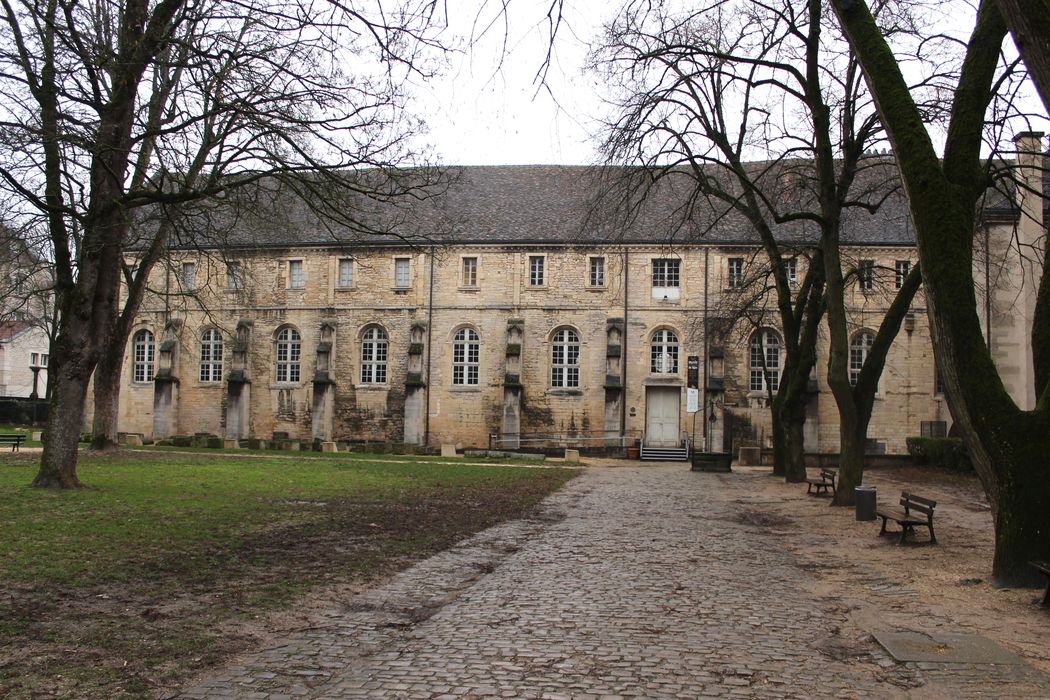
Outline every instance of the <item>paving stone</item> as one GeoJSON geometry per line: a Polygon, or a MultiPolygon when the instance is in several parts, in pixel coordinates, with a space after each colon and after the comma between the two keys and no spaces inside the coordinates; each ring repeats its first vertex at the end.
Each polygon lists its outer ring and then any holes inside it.
{"type": "MultiPolygon", "coordinates": [[[[591,468],[543,504],[538,515],[484,531],[325,614],[329,624],[301,632],[278,647],[243,658],[183,691],[182,697],[281,697],[280,693],[312,698],[407,697],[693,698],[726,696],[766,698],[858,697],[893,698],[912,692],[925,697],[1050,697],[1050,680],[1027,665],[896,663],[875,643],[870,631],[856,628],[838,601],[812,598],[814,579],[774,535],[732,519],[750,495],[746,476],[692,473],[682,464],[611,469],[591,468]],[[825,654],[827,648],[849,648],[848,656],[825,654]],[[256,680],[252,688],[237,683],[256,680]]],[[[917,618],[925,612],[916,596],[878,597],[895,608],[914,605],[917,618]]],[[[904,590],[899,583],[885,581],[887,589],[904,590]]]]}

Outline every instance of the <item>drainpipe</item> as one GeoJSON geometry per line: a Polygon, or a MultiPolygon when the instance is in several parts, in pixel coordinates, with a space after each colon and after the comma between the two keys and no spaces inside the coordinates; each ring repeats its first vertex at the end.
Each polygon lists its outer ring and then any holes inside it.
{"type": "Polygon", "coordinates": [[[704,284],[703,307],[703,371],[701,381],[701,410],[703,417],[702,423],[703,427],[702,433],[704,444],[704,452],[710,452],[708,427],[709,423],[707,413],[708,409],[707,398],[707,381],[709,370],[709,337],[708,314],[709,272],[709,247],[704,248],[704,284]]]}
{"type": "Polygon", "coordinates": [[[429,446],[429,429],[431,366],[432,331],[433,307],[434,265],[434,247],[432,242],[430,247],[429,258],[429,279],[427,325],[426,368],[426,376],[424,418],[424,446],[429,446]]]}
{"type": "Polygon", "coordinates": [[[991,302],[992,290],[990,282],[990,227],[987,222],[983,225],[984,231],[984,239],[985,259],[984,263],[985,289],[985,314],[986,344],[990,354],[992,350],[991,302]]]}
{"type": "Polygon", "coordinates": [[[628,250],[626,245],[623,249],[623,320],[624,324],[621,345],[622,400],[621,405],[621,445],[626,449],[626,426],[628,393],[627,382],[628,375],[627,366],[628,310],[628,297],[629,267],[628,250]]]}

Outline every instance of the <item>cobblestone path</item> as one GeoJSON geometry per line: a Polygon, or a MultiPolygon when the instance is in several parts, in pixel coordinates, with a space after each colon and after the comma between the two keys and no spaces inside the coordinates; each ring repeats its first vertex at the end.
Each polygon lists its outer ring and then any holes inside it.
{"type": "Polygon", "coordinates": [[[812,594],[813,580],[762,517],[762,505],[750,494],[747,475],[697,474],[680,465],[591,469],[547,501],[536,518],[493,528],[349,601],[347,609],[330,611],[323,622],[278,646],[243,658],[175,696],[187,698],[534,697],[564,698],[639,697],[911,697],[915,698],[1050,697],[1050,680],[1027,665],[895,663],[864,631],[849,622],[849,600],[812,594]]]}

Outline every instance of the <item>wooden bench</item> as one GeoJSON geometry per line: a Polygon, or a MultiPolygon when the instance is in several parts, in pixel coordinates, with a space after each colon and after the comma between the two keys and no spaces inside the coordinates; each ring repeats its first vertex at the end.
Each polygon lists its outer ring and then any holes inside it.
{"type": "Polygon", "coordinates": [[[819,478],[810,477],[806,479],[807,485],[807,494],[816,495],[823,493],[828,493],[829,487],[831,495],[835,494],[837,474],[833,469],[823,468],[819,478]]]}
{"type": "Polygon", "coordinates": [[[882,518],[882,528],[879,536],[886,535],[887,520],[892,520],[898,523],[902,529],[899,543],[903,544],[908,533],[913,532],[915,526],[924,526],[928,528],[930,535],[930,543],[935,545],[936,539],[933,524],[933,517],[936,501],[932,500],[906,492],[902,492],[899,502],[900,508],[894,508],[890,507],[877,509],[876,515],[882,518]]]}
{"type": "Polygon", "coordinates": [[[1030,561],[1029,564],[1048,579],[1047,588],[1041,604],[1044,606],[1050,606],[1050,562],[1044,561],[1030,561]]]}
{"type": "Polygon", "coordinates": [[[26,440],[26,434],[0,434],[0,444],[12,444],[12,452],[19,450],[21,443],[26,440]]]}

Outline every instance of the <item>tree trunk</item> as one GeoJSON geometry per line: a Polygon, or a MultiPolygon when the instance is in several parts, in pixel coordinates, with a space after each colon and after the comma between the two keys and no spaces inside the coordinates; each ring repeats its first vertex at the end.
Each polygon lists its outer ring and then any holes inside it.
{"type": "Polygon", "coordinates": [[[790,438],[783,419],[784,409],[784,400],[779,394],[771,404],[771,419],[773,443],[773,468],[772,475],[777,476],[785,476],[787,472],[787,467],[790,456],[789,442],[790,438]]]}
{"type": "Polygon", "coordinates": [[[80,433],[84,417],[84,406],[91,372],[87,367],[67,361],[60,349],[51,359],[55,362],[51,374],[52,383],[49,410],[49,418],[46,430],[47,439],[44,445],[39,470],[31,485],[43,488],[75,488],[81,486],[76,471],[80,433]]]}
{"type": "Polygon", "coordinates": [[[1047,439],[1037,441],[1037,449],[1029,449],[1014,458],[1011,478],[998,480],[996,503],[994,509],[996,544],[993,562],[993,575],[997,580],[1017,584],[1041,584],[1040,575],[1027,564],[1034,560],[1050,561],[1050,511],[1045,500],[1047,472],[1046,459],[1047,439]]]}
{"type": "Polygon", "coordinates": [[[804,431],[806,419],[805,396],[800,400],[794,400],[787,405],[784,423],[787,436],[787,457],[785,479],[787,483],[801,483],[805,481],[807,476],[805,462],[804,431]]]}
{"type": "Polygon", "coordinates": [[[1050,0],[997,0],[998,5],[1027,68],[1031,79],[1040,95],[1046,110],[1050,112],[1050,0]]]}
{"type": "Polygon", "coordinates": [[[101,451],[110,451],[118,448],[117,436],[119,401],[121,386],[121,375],[123,367],[123,353],[106,352],[100,359],[95,369],[93,390],[94,408],[91,449],[101,451]]]}
{"type": "Polygon", "coordinates": [[[867,420],[862,419],[854,413],[849,421],[843,421],[840,430],[840,449],[838,477],[835,494],[832,500],[832,505],[839,506],[853,506],[855,502],[855,488],[863,483],[864,460],[867,435],[867,420]]]}

